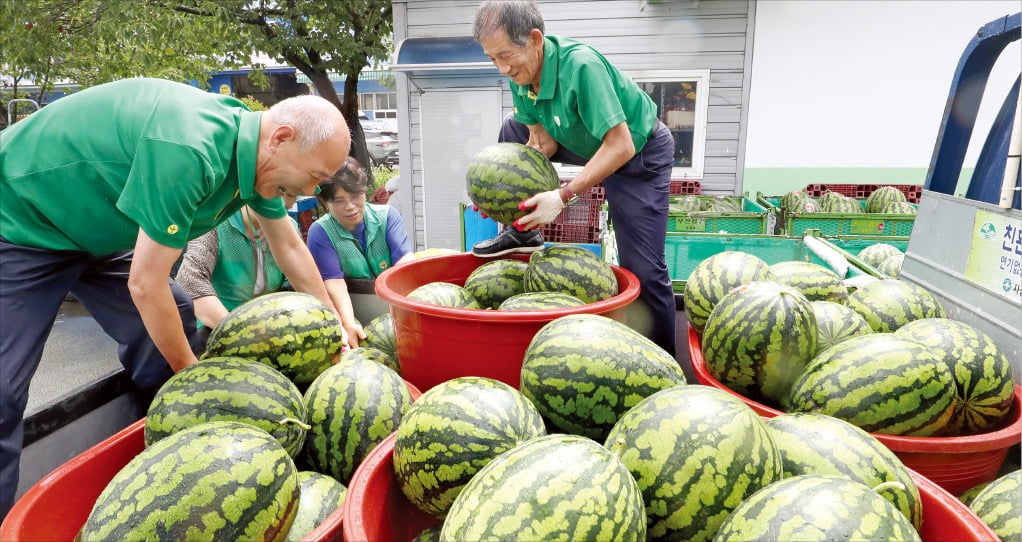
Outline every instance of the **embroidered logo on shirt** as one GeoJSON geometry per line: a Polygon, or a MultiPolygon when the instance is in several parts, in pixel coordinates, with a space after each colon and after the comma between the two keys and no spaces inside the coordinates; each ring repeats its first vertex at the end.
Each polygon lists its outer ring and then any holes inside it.
{"type": "Polygon", "coordinates": [[[388,266],[387,262],[385,261],[380,261],[379,266],[380,269],[382,270],[387,268],[388,266]]]}
{"type": "Polygon", "coordinates": [[[173,235],[179,232],[179,227],[175,224],[170,224],[166,229],[167,233],[173,235]]]}

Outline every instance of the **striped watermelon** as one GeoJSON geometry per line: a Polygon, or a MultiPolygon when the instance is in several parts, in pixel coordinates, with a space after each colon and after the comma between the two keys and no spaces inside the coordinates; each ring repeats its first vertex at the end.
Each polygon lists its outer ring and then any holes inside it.
{"type": "Polygon", "coordinates": [[[220,357],[240,357],[259,361],[277,369],[298,385],[309,383],[332,364],[340,353],[342,345],[342,328],[336,314],[314,296],[297,292],[276,292],[257,297],[235,308],[211,331],[203,358],[220,357]]]}
{"type": "Polygon", "coordinates": [[[671,197],[669,205],[669,213],[676,214],[686,214],[692,212],[702,210],[702,200],[698,197],[694,195],[685,195],[687,196],[671,197]]]}
{"type": "Polygon", "coordinates": [[[766,424],[782,458],[785,477],[809,474],[830,474],[842,476],[871,488],[882,487],[876,491],[903,513],[917,529],[922,523],[922,506],[918,489],[901,460],[878,440],[861,429],[845,421],[826,415],[807,413],[795,413],[778,416],[767,420],[766,424]],[[897,483],[883,485],[887,482],[897,483]]]}
{"type": "Polygon", "coordinates": [[[440,535],[442,524],[439,524],[425,529],[419,533],[416,537],[412,539],[412,542],[440,542],[440,535]]]}
{"type": "Polygon", "coordinates": [[[827,192],[819,200],[821,212],[825,213],[840,214],[860,214],[864,213],[863,207],[858,200],[835,192],[827,192]]]}
{"type": "Polygon", "coordinates": [[[348,489],[331,477],[319,473],[308,471],[299,471],[298,476],[300,490],[299,507],[293,523],[287,534],[286,542],[298,542],[320,525],[342,505],[348,489]]]}
{"type": "Polygon", "coordinates": [[[400,375],[400,368],[396,359],[377,349],[370,347],[361,346],[342,353],[341,357],[341,361],[353,360],[357,359],[370,361],[378,363],[387,367],[394,371],[400,375]]]}
{"type": "Polygon", "coordinates": [[[848,297],[847,306],[861,315],[870,325],[874,331],[886,333],[895,331],[902,326],[912,321],[927,318],[946,318],[946,312],[938,300],[928,291],[920,286],[900,280],[889,279],[876,281],[859,288],[848,297]]]}
{"type": "Polygon", "coordinates": [[[715,196],[706,198],[702,206],[702,211],[713,213],[737,213],[742,211],[741,202],[741,198],[730,196],[715,196]]]}
{"type": "Polygon", "coordinates": [[[897,201],[889,203],[882,208],[880,212],[886,214],[915,215],[917,214],[917,209],[915,205],[906,201],[897,201]]]}
{"type": "Polygon", "coordinates": [[[392,316],[388,311],[372,319],[364,329],[367,338],[360,342],[361,346],[374,348],[386,354],[390,359],[386,366],[393,367],[399,365],[398,359],[397,348],[392,316]]]}
{"type": "Polygon", "coordinates": [[[602,316],[586,314],[575,314],[558,318],[544,325],[535,335],[526,350],[521,373],[521,391],[552,425],[563,431],[602,440],[620,416],[644,398],[658,391],[686,383],[684,373],[674,358],[647,338],[623,324],[602,316]]]}
{"type": "Polygon", "coordinates": [[[503,224],[509,225],[529,212],[518,209],[520,202],[538,193],[557,189],[560,183],[555,168],[542,152],[518,143],[502,142],[485,147],[472,158],[466,174],[467,190],[471,201],[486,215],[503,224]]]}
{"type": "Polygon", "coordinates": [[[452,283],[437,281],[419,286],[407,295],[409,299],[440,306],[456,308],[477,309],[482,308],[472,295],[463,287],[452,283]]]}
{"type": "Polygon", "coordinates": [[[906,202],[907,198],[901,191],[894,187],[886,186],[875,189],[866,199],[866,211],[869,213],[882,213],[886,207],[895,202],[906,202]]]}
{"type": "Polygon", "coordinates": [[[967,506],[971,506],[971,504],[980,493],[989,486],[990,482],[985,482],[970,488],[960,495],[958,497],[961,502],[967,506]]]}
{"type": "Polygon", "coordinates": [[[724,522],[714,540],[769,541],[787,540],[820,541],[842,540],[851,541],[921,541],[920,536],[906,517],[889,502],[864,484],[833,475],[800,475],[777,482],[757,492],[740,504],[724,522]]]}
{"type": "Polygon", "coordinates": [[[873,267],[877,267],[886,259],[894,255],[903,254],[900,250],[892,245],[885,243],[878,243],[867,246],[858,252],[857,256],[859,259],[873,267]]]}
{"type": "Polygon", "coordinates": [[[410,408],[398,426],[393,455],[394,470],[402,491],[409,500],[421,510],[441,518],[445,516],[455,498],[472,476],[497,456],[527,440],[544,435],[546,431],[538,411],[520,392],[501,382],[483,377],[460,377],[442,383],[423,394],[410,408]]]}
{"type": "Polygon", "coordinates": [[[684,306],[689,323],[698,330],[702,330],[711,312],[719,300],[735,287],[755,281],[773,280],[773,276],[767,264],[754,255],[736,251],[726,251],[712,256],[699,263],[687,279],[684,291],[684,306]]]}
{"type": "Polygon", "coordinates": [[[882,274],[891,278],[898,278],[901,273],[905,257],[905,254],[896,254],[885,259],[875,268],[882,274]]]}
{"type": "Polygon", "coordinates": [[[303,456],[313,470],[333,477],[346,485],[354,470],[374,447],[396,429],[401,418],[412,402],[408,387],[396,372],[381,364],[366,360],[354,359],[340,362],[326,371],[310,385],[305,395],[311,428],[308,433],[303,456]]]}
{"type": "Polygon", "coordinates": [[[759,489],[782,478],[781,458],[763,422],[753,410],[732,395],[707,386],[680,386],[658,392],[644,399],[620,418],[606,439],[605,446],[620,453],[621,460],[635,478],[643,495],[650,539],[679,540],[709,540],[730,511],[741,501],[759,489]]]}
{"type": "Polygon", "coordinates": [[[965,323],[947,319],[922,319],[910,323],[897,330],[896,335],[918,341],[932,348],[950,367],[955,381],[957,393],[956,411],[945,435],[967,435],[987,432],[1000,428],[1009,416],[1013,401],[1014,385],[1011,365],[1007,357],[987,334],[965,323]]]}
{"type": "Polygon", "coordinates": [[[515,259],[500,259],[484,263],[471,272],[465,281],[464,288],[475,298],[482,308],[496,309],[507,298],[524,292],[524,279],[525,271],[528,266],[526,262],[515,259]]]}
{"type": "Polygon", "coordinates": [[[823,352],[812,361],[792,387],[789,411],[794,412],[816,412],[845,420],[871,433],[912,436],[933,436],[944,430],[954,414],[956,399],[954,378],[946,363],[930,348],[919,342],[887,333],[874,333],[847,340],[823,352]]]}
{"type": "Polygon", "coordinates": [[[566,244],[558,244],[533,253],[530,257],[524,277],[524,286],[526,292],[563,292],[578,298],[587,303],[591,303],[611,298],[618,293],[617,279],[611,267],[592,252],[582,247],[566,244]]]}
{"type": "Polygon", "coordinates": [[[235,421],[255,426],[272,435],[293,458],[301,449],[308,429],[306,409],[301,392],[290,380],[273,368],[253,360],[226,357],[208,359],[186,367],[171,377],[158,391],[148,409],[143,437],[147,446],[183,429],[211,421],[235,421]]]}
{"type": "Polygon", "coordinates": [[[455,542],[486,540],[591,540],[623,542],[645,541],[646,524],[641,493],[635,481],[618,458],[608,450],[592,440],[574,435],[550,435],[530,440],[498,456],[475,475],[455,500],[441,531],[441,540],[455,542]]]}
{"type": "Polygon", "coordinates": [[[585,303],[576,297],[562,292],[526,292],[509,297],[503,301],[497,309],[507,311],[540,310],[558,308],[562,308],[585,305],[585,303]]]}
{"type": "Polygon", "coordinates": [[[791,386],[817,351],[817,332],[815,319],[810,303],[803,295],[791,288],[774,282],[764,281],[739,286],[722,298],[709,317],[702,335],[702,350],[707,368],[716,379],[740,394],[758,399],[766,398],[785,406],[791,386]]]}
{"type": "Polygon", "coordinates": [[[873,333],[872,329],[861,315],[844,305],[827,301],[812,301],[810,304],[814,314],[817,330],[817,354],[836,344],[857,336],[873,333]]]}
{"type": "Polygon", "coordinates": [[[770,270],[776,282],[790,286],[799,291],[810,301],[830,301],[842,304],[847,298],[848,292],[841,279],[836,273],[829,269],[813,263],[802,261],[787,261],[771,265],[770,270]]]}
{"type": "Polygon", "coordinates": [[[1002,541],[1016,541],[1022,539],[1022,471],[1014,470],[992,482],[976,496],[970,505],[971,509],[995,532],[1002,541]]]}
{"type": "Polygon", "coordinates": [[[236,422],[210,422],[185,429],[157,442],[137,455],[114,476],[99,496],[76,540],[280,540],[290,528],[298,508],[299,485],[296,467],[290,456],[268,433],[252,426],[236,422]]]}
{"type": "Polygon", "coordinates": [[[803,201],[811,199],[809,195],[801,191],[795,190],[787,193],[781,198],[780,202],[782,210],[793,212],[800,206],[803,201]]]}

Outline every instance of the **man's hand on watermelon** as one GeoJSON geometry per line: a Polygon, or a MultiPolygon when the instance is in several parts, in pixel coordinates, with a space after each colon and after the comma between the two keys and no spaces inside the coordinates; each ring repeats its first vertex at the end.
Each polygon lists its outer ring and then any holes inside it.
{"type": "Polygon", "coordinates": [[[531,230],[548,224],[554,221],[566,205],[562,195],[562,191],[558,189],[539,193],[519,203],[519,210],[526,210],[532,207],[532,212],[514,221],[514,227],[521,231],[531,230]]]}

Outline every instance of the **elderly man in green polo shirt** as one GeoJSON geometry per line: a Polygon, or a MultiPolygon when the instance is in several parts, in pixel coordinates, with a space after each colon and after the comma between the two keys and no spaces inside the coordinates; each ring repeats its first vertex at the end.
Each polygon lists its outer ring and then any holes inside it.
{"type": "Polygon", "coordinates": [[[0,133],[0,387],[0,518],[7,514],[15,495],[29,383],[39,363],[46,338],[65,296],[70,290],[118,344],[120,361],[142,391],[152,392],[175,371],[197,361],[189,343],[196,322],[189,297],[168,277],[187,242],[209,231],[247,204],[253,210],[279,265],[297,290],[307,292],[333,307],[310,253],[287,217],[280,195],[312,194],[318,182],[330,176],[346,161],[351,137],[341,113],[322,97],[304,96],[285,100],[265,112],[251,112],[238,100],[174,82],[151,79],[128,79],[94,87],[63,98],[0,133]]]}

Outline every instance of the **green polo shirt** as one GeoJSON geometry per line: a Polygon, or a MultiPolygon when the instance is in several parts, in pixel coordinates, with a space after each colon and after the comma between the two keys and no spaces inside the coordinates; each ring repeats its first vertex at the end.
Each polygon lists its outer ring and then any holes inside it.
{"type": "Polygon", "coordinates": [[[541,124],[559,144],[587,159],[591,159],[600,146],[607,131],[623,121],[627,122],[636,151],[641,151],[657,120],[656,106],[651,98],[630,78],[623,74],[592,47],[567,38],[549,35],[544,37],[544,55],[538,96],[527,86],[523,87],[511,82],[515,119],[525,124],[541,124]]]}
{"type": "Polygon", "coordinates": [[[56,250],[85,251],[99,256],[134,248],[139,227],[160,244],[183,249],[188,241],[208,232],[247,203],[269,219],[286,215],[281,198],[264,199],[253,191],[261,114],[249,111],[240,101],[179,83],[154,79],[127,79],[93,87],[61,99],[0,132],[0,236],[17,245],[56,250]]]}

